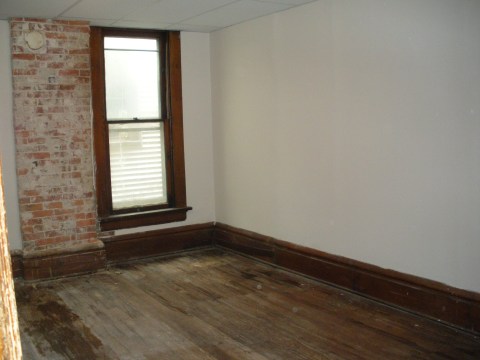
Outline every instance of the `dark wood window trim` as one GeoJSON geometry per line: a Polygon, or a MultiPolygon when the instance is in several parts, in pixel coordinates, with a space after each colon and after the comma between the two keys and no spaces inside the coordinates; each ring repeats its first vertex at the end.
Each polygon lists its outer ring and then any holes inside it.
{"type": "Polygon", "coordinates": [[[92,27],[90,39],[92,80],[93,134],[96,165],[95,173],[98,216],[101,230],[112,230],[159,224],[185,220],[187,211],[192,208],[187,206],[183,134],[182,83],[181,74],[180,33],[174,32],[92,27]],[[105,80],[103,38],[106,36],[125,36],[152,37],[161,39],[166,56],[162,69],[166,82],[164,94],[166,113],[166,117],[164,121],[166,136],[167,179],[168,205],[139,208],[127,211],[114,211],[112,207],[110,173],[108,131],[106,119],[105,80]]]}

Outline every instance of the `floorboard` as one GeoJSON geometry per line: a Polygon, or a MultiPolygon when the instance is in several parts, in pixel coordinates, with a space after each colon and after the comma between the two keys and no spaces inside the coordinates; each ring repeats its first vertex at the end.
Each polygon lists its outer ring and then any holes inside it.
{"type": "Polygon", "coordinates": [[[227,359],[289,359],[480,359],[480,337],[375,302],[364,298],[223,250],[213,249],[187,253],[182,255],[121,265],[95,274],[37,283],[16,283],[17,302],[24,359],[227,359]]]}

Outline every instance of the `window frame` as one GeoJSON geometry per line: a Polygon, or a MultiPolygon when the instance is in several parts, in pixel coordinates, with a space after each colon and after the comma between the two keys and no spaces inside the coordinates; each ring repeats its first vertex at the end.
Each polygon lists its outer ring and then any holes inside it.
{"type": "Polygon", "coordinates": [[[92,87],[93,132],[95,163],[95,173],[98,219],[101,231],[105,231],[159,224],[185,220],[187,211],[192,209],[187,207],[183,133],[183,123],[181,71],[180,33],[176,31],[168,31],[91,27],[90,44],[92,87]],[[159,40],[161,59],[160,63],[161,95],[162,112],[160,121],[164,123],[167,196],[167,204],[153,205],[142,207],[114,210],[112,206],[108,123],[106,114],[104,52],[104,37],[154,38],[159,40]]]}

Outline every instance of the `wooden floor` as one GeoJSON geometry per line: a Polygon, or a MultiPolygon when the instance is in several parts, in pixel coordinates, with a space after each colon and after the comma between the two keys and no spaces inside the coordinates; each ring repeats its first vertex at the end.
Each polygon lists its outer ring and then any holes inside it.
{"type": "Polygon", "coordinates": [[[393,309],[347,292],[306,279],[228,252],[213,249],[188,253],[179,256],[135,263],[113,268],[96,274],[33,284],[16,283],[24,359],[281,359],[480,359],[480,338],[410,314],[393,309]]]}

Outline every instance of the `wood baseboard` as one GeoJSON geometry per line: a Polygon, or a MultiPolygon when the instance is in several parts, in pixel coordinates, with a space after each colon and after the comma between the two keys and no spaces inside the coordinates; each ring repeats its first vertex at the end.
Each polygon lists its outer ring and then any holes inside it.
{"type": "Polygon", "coordinates": [[[326,253],[220,223],[216,223],[214,233],[214,245],[225,247],[281,267],[348,290],[402,309],[473,332],[480,332],[480,294],[455,288],[433,281],[378,267],[354,260],[326,253]]]}
{"type": "Polygon", "coordinates": [[[213,223],[204,223],[206,224],[191,225],[131,234],[107,236],[101,238],[105,245],[106,254],[108,263],[115,263],[142,258],[158,256],[163,254],[212,245],[213,223]]]}
{"type": "Polygon", "coordinates": [[[184,226],[159,230],[121,235],[106,236],[101,239],[103,243],[99,242],[102,248],[73,250],[69,249],[64,252],[58,251],[51,253],[34,254],[29,256],[18,254],[11,254],[12,266],[12,271],[14,278],[22,278],[29,281],[47,279],[89,273],[104,269],[108,264],[150,257],[212,245],[214,224],[212,223],[184,226]]]}
{"type": "Polygon", "coordinates": [[[93,272],[104,268],[109,263],[116,263],[213,245],[224,247],[272,264],[357,293],[364,296],[470,331],[480,333],[480,294],[450,287],[441,283],[386,269],[279,240],[253,232],[218,223],[206,223],[124,235],[102,237],[104,248],[83,250],[75,252],[26,257],[19,255],[12,255],[12,265],[14,278],[22,277],[26,280],[38,280],[93,272]]]}
{"type": "Polygon", "coordinates": [[[89,273],[105,268],[105,251],[102,247],[97,249],[92,249],[80,250],[75,252],[44,255],[36,257],[23,257],[22,261],[23,265],[23,278],[26,280],[37,280],[54,278],[89,273]]]}
{"type": "Polygon", "coordinates": [[[23,278],[24,274],[23,269],[23,258],[21,254],[11,254],[11,255],[12,275],[14,279],[19,278],[23,278]]]}

